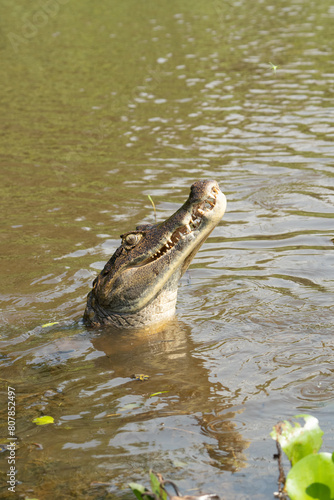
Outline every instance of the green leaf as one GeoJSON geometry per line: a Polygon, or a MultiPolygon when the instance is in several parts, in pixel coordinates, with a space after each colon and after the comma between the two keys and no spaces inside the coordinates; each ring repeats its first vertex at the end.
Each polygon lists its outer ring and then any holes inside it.
{"type": "Polygon", "coordinates": [[[150,394],[149,397],[153,397],[164,393],[168,393],[169,391],[167,390],[163,390],[165,391],[161,391],[154,393],[150,394]]]}
{"type": "Polygon", "coordinates": [[[60,323],[58,322],[53,322],[51,323],[43,324],[42,327],[43,328],[49,327],[60,323]]]}
{"type": "Polygon", "coordinates": [[[148,194],[148,198],[152,205],[155,213],[156,210],[155,205],[151,196],[149,195],[148,194]]]}
{"type": "Polygon", "coordinates": [[[271,434],[270,434],[273,439],[278,439],[280,445],[293,466],[300,460],[310,454],[318,452],[322,444],[322,437],[323,433],[318,424],[318,420],[314,417],[305,414],[296,416],[293,418],[304,418],[306,424],[302,428],[297,421],[294,426],[290,422],[286,421],[275,426],[271,434]]]}
{"type": "Polygon", "coordinates": [[[44,425],[52,423],[54,423],[54,418],[50,416],[41,416],[43,417],[38,417],[32,420],[32,422],[37,424],[38,425],[44,425]]]}
{"type": "Polygon", "coordinates": [[[156,208],[154,203],[153,200],[150,195],[148,195],[148,199],[149,199],[153,207],[155,218],[155,222],[157,221],[156,208]]]}
{"type": "Polygon", "coordinates": [[[275,65],[271,62],[269,62],[269,66],[270,66],[274,73],[276,73],[277,70],[279,66],[277,65],[275,65]]]}
{"type": "Polygon", "coordinates": [[[332,454],[328,453],[321,453],[317,454],[311,454],[298,461],[292,468],[288,474],[286,481],[286,489],[291,500],[330,500],[334,499],[334,463],[332,459],[332,454]]]}
{"type": "Polygon", "coordinates": [[[144,500],[142,495],[145,493],[145,487],[139,484],[135,483],[129,483],[129,487],[130,487],[133,493],[134,493],[138,500],[144,500]]]}
{"type": "Polygon", "coordinates": [[[168,500],[167,494],[163,488],[157,476],[151,471],[150,472],[150,480],[151,484],[152,492],[158,496],[156,497],[160,499],[158,500],[168,500]]]}

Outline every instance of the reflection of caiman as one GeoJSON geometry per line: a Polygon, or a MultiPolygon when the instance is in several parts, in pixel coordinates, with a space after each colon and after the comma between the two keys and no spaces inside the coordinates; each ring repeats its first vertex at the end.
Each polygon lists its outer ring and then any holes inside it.
{"type": "Polygon", "coordinates": [[[226,200],[216,181],[196,181],[192,186],[189,198],[179,210],[164,222],[154,225],[138,225],[135,231],[122,235],[122,244],[116,251],[94,282],[92,291],[89,293],[84,318],[85,323],[92,326],[111,325],[121,328],[134,328],[164,321],[173,316],[175,310],[178,282],[202,244],[223,216],[226,206],[226,200]]]}

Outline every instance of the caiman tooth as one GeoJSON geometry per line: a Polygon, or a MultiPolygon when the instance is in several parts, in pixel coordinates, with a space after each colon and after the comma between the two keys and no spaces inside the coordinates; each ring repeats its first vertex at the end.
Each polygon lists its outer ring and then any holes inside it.
{"type": "Polygon", "coordinates": [[[197,211],[202,215],[204,215],[205,212],[203,212],[205,211],[200,208],[198,208],[197,211]]]}
{"type": "Polygon", "coordinates": [[[185,224],[186,229],[190,232],[191,232],[191,229],[189,224],[185,224]]]}

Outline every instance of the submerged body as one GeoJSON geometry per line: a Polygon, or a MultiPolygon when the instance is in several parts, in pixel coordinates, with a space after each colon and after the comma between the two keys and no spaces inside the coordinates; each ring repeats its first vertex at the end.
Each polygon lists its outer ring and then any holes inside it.
{"type": "Polygon", "coordinates": [[[200,247],[223,216],[226,208],[226,199],[215,180],[196,181],[192,186],[189,197],[182,207],[164,222],[154,225],[138,225],[136,230],[122,235],[122,243],[94,281],[92,290],[88,295],[84,319],[85,323],[90,326],[111,325],[121,328],[135,328],[165,321],[174,316],[179,281],[200,247]]]}

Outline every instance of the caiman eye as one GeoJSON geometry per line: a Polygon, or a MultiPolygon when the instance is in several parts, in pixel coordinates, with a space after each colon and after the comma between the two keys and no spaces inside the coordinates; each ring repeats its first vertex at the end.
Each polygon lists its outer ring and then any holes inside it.
{"type": "Polygon", "coordinates": [[[126,235],[123,240],[123,245],[126,249],[130,249],[137,245],[142,237],[142,235],[138,233],[133,233],[126,235]]]}

